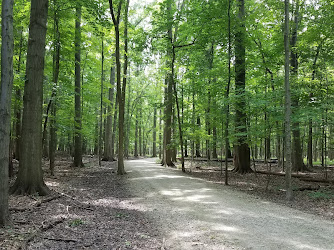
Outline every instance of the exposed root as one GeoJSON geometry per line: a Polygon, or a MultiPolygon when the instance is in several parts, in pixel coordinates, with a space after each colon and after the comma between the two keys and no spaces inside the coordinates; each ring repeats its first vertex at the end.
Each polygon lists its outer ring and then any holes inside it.
{"type": "Polygon", "coordinates": [[[33,184],[31,185],[23,183],[17,180],[11,188],[10,187],[9,193],[13,195],[34,195],[38,194],[40,196],[45,196],[49,194],[50,194],[50,189],[44,184],[46,183],[33,184]]]}

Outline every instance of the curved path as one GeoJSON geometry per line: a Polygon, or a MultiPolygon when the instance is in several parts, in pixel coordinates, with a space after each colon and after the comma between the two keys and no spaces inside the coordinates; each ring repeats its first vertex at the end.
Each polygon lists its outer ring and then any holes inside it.
{"type": "Polygon", "coordinates": [[[258,199],[243,193],[235,191],[225,186],[215,184],[183,174],[181,171],[162,167],[156,163],[156,158],[126,161],[126,169],[128,173],[126,182],[133,195],[132,204],[146,211],[159,225],[164,236],[164,249],[262,249],[266,250],[273,249],[314,249],[323,250],[334,249],[334,223],[322,219],[316,216],[293,209],[258,199]]]}

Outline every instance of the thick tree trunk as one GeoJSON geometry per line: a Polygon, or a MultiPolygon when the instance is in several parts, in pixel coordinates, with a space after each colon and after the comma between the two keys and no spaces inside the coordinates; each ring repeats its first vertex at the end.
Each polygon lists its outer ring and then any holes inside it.
{"type": "Polygon", "coordinates": [[[127,78],[128,56],[128,39],[127,35],[128,23],[128,16],[129,0],[127,0],[125,8],[124,27],[124,57],[123,80],[123,84],[121,81],[121,75],[120,52],[120,41],[119,28],[120,16],[122,1],[119,4],[117,20],[113,16],[115,30],[116,40],[116,54],[117,76],[117,88],[119,109],[118,130],[118,167],[117,174],[122,175],[126,174],[124,166],[124,118],[125,104],[126,82],[127,78]]]}
{"type": "Polygon", "coordinates": [[[250,166],[250,151],[247,140],[247,119],[246,108],[245,85],[246,66],[245,53],[245,46],[246,40],[244,0],[237,0],[239,12],[238,13],[238,27],[235,36],[235,83],[236,99],[235,124],[236,128],[237,140],[235,147],[234,164],[235,168],[234,171],[241,173],[253,172],[250,166]]]}
{"type": "Polygon", "coordinates": [[[9,160],[10,133],[11,107],[11,101],[13,82],[13,53],[14,45],[13,22],[13,0],[2,0],[2,31],[1,36],[2,40],[1,51],[1,74],[0,97],[0,169],[0,180],[1,178],[0,187],[0,227],[9,224],[8,198],[8,167],[10,163],[9,160]]]}
{"type": "MultiPolygon", "coordinates": [[[[292,132],[293,140],[292,148],[293,150],[292,167],[294,171],[305,171],[307,170],[306,166],[303,161],[302,148],[301,140],[300,135],[300,125],[299,121],[295,119],[295,120],[292,124],[292,132]]],[[[299,20],[299,0],[297,0],[295,8],[295,14],[294,23],[291,36],[291,43],[290,45],[292,49],[290,54],[291,72],[292,79],[294,80],[293,83],[295,85],[297,84],[298,76],[298,57],[296,49],[297,43],[298,32],[299,20]]],[[[299,108],[299,95],[292,95],[292,106],[295,110],[299,108]]]]}
{"type": "Polygon", "coordinates": [[[73,167],[83,167],[82,158],[82,139],[81,130],[82,126],[81,115],[81,76],[80,78],[81,70],[81,26],[80,28],[81,22],[81,6],[77,6],[76,9],[75,32],[75,117],[75,121],[74,128],[75,126],[74,147],[74,160],[73,167]]]}
{"type": "Polygon", "coordinates": [[[172,69],[174,66],[172,60],[173,52],[173,48],[172,41],[173,43],[172,16],[172,0],[167,0],[167,20],[168,18],[167,29],[168,42],[167,45],[167,60],[166,64],[167,72],[165,81],[167,86],[165,92],[165,112],[164,119],[165,123],[164,134],[165,141],[164,154],[164,165],[172,166],[174,165],[172,161],[173,153],[172,146],[171,141],[172,143],[172,114],[173,100],[172,69]]]}
{"type": "Polygon", "coordinates": [[[48,0],[31,0],[31,7],[28,45],[26,69],[26,79],[24,91],[24,103],[22,123],[22,135],[19,170],[15,184],[11,188],[11,193],[20,194],[33,194],[46,195],[49,191],[43,180],[42,161],[42,111],[43,89],[44,58],[45,54],[45,47],[46,31],[48,4],[48,0]]]}

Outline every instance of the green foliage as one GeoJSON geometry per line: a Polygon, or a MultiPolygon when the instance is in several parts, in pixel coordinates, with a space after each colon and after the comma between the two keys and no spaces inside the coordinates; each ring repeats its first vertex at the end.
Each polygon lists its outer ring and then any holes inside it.
{"type": "Polygon", "coordinates": [[[68,222],[68,225],[71,227],[77,227],[85,223],[84,222],[82,219],[78,218],[77,218],[75,219],[74,219],[68,222]]]}

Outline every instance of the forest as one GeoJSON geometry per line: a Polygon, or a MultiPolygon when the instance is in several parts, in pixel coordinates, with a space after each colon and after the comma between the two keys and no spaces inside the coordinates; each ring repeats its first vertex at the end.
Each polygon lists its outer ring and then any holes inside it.
{"type": "Polygon", "coordinates": [[[107,1],[95,0],[3,0],[1,6],[1,74],[0,109],[0,225],[7,225],[10,220],[9,203],[10,195],[49,195],[52,191],[44,176],[57,176],[57,159],[65,155],[70,159],[68,163],[74,170],[88,167],[84,159],[95,159],[100,168],[106,162],[115,162],[117,175],[127,175],[126,161],[130,159],[159,158],[159,164],[191,173],[193,164],[195,169],[211,169],[225,184],[229,185],[229,175],[245,180],[255,172],[268,177],[267,190],[270,177],[279,176],[283,177],[286,200],[293,200],[295,189],[292,178],[296,177],[333,187],[334,141],[334,89],[333,34],[334,0],[212,0],[208,1],[168,0],[111,0],[107,1]],[[308,179],[316,171],[313,181],[308,179]]]}

